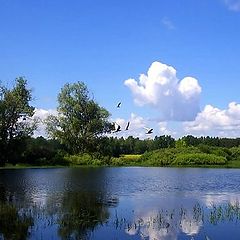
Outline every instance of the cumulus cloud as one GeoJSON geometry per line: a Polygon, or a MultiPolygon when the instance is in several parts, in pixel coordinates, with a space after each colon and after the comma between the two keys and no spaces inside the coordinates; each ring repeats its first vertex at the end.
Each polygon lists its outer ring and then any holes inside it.
{"type": "Polygon", "coordinates": [[[240,0],[224,0],[224,1],[227,6],[229,10],[234,11],[240,11],[240,0]]]}
{"type": "Polygon", "coordinates": [[[233,102],[229,103],[229,104],[227,109],[222,110],[211,105],[206,105],[202,112],[199,113],[194,121],[185,123],[185,131],[189,133],[194,133],[192,132],[204,134],[205,133],[209,133],[211,132],[216,134],[214,135],[234,137],[239,135],[240,131],[240,104],[233,102]]]}
{"type": "Polygon", "coordinates": [[[56,115],[57,113],[56,109],[51,109],[45,110],[47,109],[42,109],[36,108],[33,117],[34,119],[38,119],[38,127],[36,131],[34,133],[34,137],[38,137],[41,136],[46,137],[47,134],[46,133],[44,122],[49,115],[56,115]]]}
{"type": "Polygon", "coordinates": [[[181,80],[178,79],[176,75],[176,70],[171,66],[158,62],[153,62],[148,71],[147,75],[141,74],[138,82],[134,79],[127,79],[124,83],[131,91],[133,95],[135,103],[140,106],[149,105],[159,110],[161,115],[160,117],[162,121],[170,120],[181,121],[190,121],[194,119],[199,111],[199,101],[201,90],[198,80],[192,77],[186,77],[181,80]]]}

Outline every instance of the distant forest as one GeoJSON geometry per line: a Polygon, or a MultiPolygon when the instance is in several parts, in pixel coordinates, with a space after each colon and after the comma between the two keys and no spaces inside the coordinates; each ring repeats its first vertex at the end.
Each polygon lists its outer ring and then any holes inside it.
{"type": "MultiPolygon", "coordinates": [[[[235,138],[204,137],[195,137],[190,135],[182,137],[181,139],[176,140],[170,136],[155,136],[154,139],[148,139],[142,140],[131,136],[125,139],[124,138],[110,137],[104,137],[99,140],[99,151],[92,153],[95,158],[106,159],[103,157],[112,157],[117,158],[123,155],[127,155],[131,154],[138,155],[157,150],[173,148],[182,149],[193,147],[197,147],[202,149],[206,149],[212,147],[216,147],[220,149],[225,148],[229,149],[240,146],[240,138],[235,138]]],[[[27,138],[24,142],[24,146],[19,146],[19,153],[16,152],[16,158],[11,160],[15,163],[25,163],[37,165],[60,164],[67,164],[64,160],[64,156],[68,155],[67,148],[56,140],[46,139],[42,137],[38,137],[36,138],[27,138]]],[[[85,158],[88,156],[85,153],[85,158]]]]}

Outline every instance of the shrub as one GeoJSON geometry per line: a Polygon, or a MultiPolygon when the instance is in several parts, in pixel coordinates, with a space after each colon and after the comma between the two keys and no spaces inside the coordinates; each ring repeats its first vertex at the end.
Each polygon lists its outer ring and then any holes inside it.
{"type": "Polygon", "coordinates": [[[172,165],[175,160],[177,155],[181,154],[200,153],[200,151],[198,148],[194,147],[180,147],[178,148],[173,148],[161,149],[149,152],[144,153],[141,157],[141,162],[142,160],[143,165],[160,166],[165,166],[172,165]]]}
{"type": "Polygon", "coordinates": [[[193,153],[189,154],[183,154],[177,155],[175,161],[172,163],[175,165],[221,165],[226,164],[227,161],[225,157],[212,154],[200,153],[193,153]]]}
{"type": "Polygon", "coordinates": [[[202,145],[201,148],[195,147],[185,147],[177,148],[161,149],[149,152],[144,153],[141,158],[143,165],[158,166],[183,165],[189,165],[187,166],[196,165],[221,165],[226,163],[230,155],[224,148],[215,148],[209,147],[205,145],[202,145]],[[216,154],[211,153],[215,152],[216,154]]]}
{"type": "Polygon", "coordinates": [[[162,150],[157,150],[149,152],[144,153],[141,157],[141,160],[144,165],[159,166],[163,166],[170,165],[173,161],[175,157],[173,151],[170,151],[170,149],[160,149],[162,150]]]}
{"type": "Polygon", "coordinates": [[[221,147],[217,147],[211,146],[201,144],[198,146],[199,150],[203,153],[212,154],[219,156],[225,157],[227,160],[231,160],[232,157],[231,156],[232,153],[231,152],[229,149],[221,147]]]}
{"type": "Polygon", "coordinates": [[[76,165],[90,165],[93,161],[93,159],[91,155],[86,153],[82,154],[76,155],[66,155],[64,158],[65,160],[71,164],[76,165]]]}
{"type": "Polygon", "coordinates": [[[141,159],[141,155],[136,155],[138,154],[134,155],[134,154],[132,155],[123,155],[118,158],[115,157],[111,158],[111,163],[109,164],[116,166],[127,166],[132,165],[130,166],[135,165],[141,165],[142,160],[141,159]]]}
{"type": "Polygon", "coordinates": [[[118,158],[113,157],[111,160],[111,165],[116,166],[121,166],[125,165],[125,163],[123,159],[123,158],[120,157],[118,158]]]}
{"type": "Polygon", "coordinates": [[[231,155],[232,160],[236,160],[240,161],[240,147],[233,147],[230,149],[231,155]]]}

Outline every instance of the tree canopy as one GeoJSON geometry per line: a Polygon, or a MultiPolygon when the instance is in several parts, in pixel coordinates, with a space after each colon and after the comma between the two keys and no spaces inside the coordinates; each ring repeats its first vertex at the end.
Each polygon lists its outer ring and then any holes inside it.
{"type": "Polygon", "coordinates": [[[56,139],[60,140],[60,142],[66,146],[70,153],[91,152],[97,151],[98,141],[96,140],[111,129],[111,125],[108,121],[109,113],[105,108],[99,106],[90,95],[90,93],[86,85],[82,82],[77,82],[72,84],[67,83],[61,90],[58,96],[58,102],[57,115],[52,115],[46,120],[47,126],[47,131],[50,136],[56,139]]]}
{"type": "Polygon", "coordinates": [[[31,135],[36,127],[36,123],[30,120],[34,113],[34,107],[29,104],[32,99],[32,94],[31,90],[27,88],[27,80],[22,77],[18,77],[20,78],[16,78],[14,88],[10,89],[0,83],[0,151],[1,155],[0,164],[3,165],[6,161],[10,161],[14,162],[17,156],[13,156],[18,152],[16,148],[20,147],[21,140],[26,137],[31,135]]]}

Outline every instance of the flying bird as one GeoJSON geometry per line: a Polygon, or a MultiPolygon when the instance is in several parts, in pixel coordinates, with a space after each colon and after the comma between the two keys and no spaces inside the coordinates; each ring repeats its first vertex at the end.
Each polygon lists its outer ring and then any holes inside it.
{"type": "Polygon", "coordinates": [[[129,128],[130,122],[128,122],[126,127],[125,130],[128,130],[129,128]]]}
{"type": "Polygon", "coordinates": [[[120,108],[121,103],[120,101],[117,105],[117,108],[120,108]]]}
{"type": "Polygon", "coordinates": [[[153,132],[153,128],[148,128],[144,127],[147,131],[146,130],[146,134],[152,134],[153,132]]]}
{"type": "Polygon", "coordinates": [[[119,126],[116,122],[115,125],[115,129],[114,133],[122,131],[121,130],[120,124],[119,126]]]}

